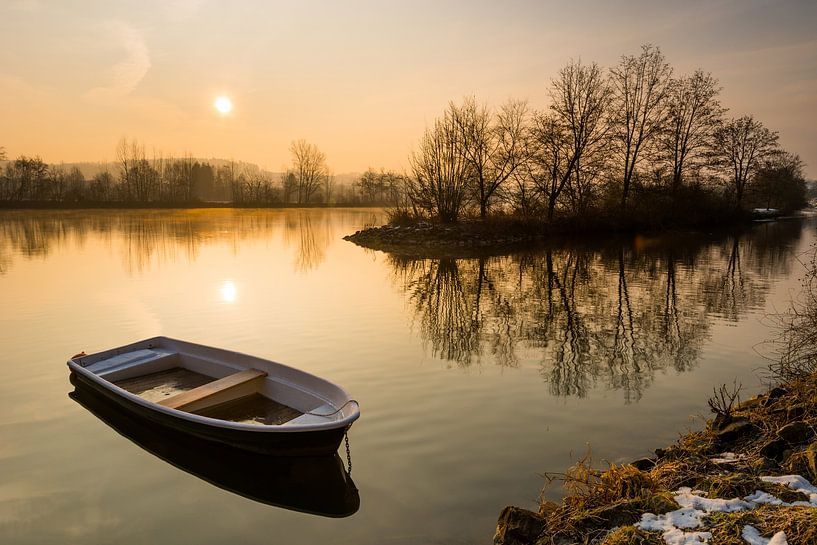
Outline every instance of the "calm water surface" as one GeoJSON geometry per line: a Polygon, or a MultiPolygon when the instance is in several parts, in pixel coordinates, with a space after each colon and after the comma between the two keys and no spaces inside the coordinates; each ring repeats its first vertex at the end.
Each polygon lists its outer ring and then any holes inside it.
{"type": "MultiPolygon", "coordinates": [[[[534,507],[545,471],[563,471],[590,443],[596,460],[627,461],[674,440],[679,432],[695,426],[713,386],[738,379],[749,393],[759,388],[758,370],[766,364],[754,347],[772,334],[764,314],[786,307],[803,270],[797,259],[815,239],[813,219],[760,224],[739,235],[700,234],[618,239],[475,259],[418,260],[367,251],[341,239],[344,235],[384,219],[381,212],[368,210],[0,212],[0,543],[154,543],[363,544],[490,543],[499,510],[508,503],[534,507]],[[241,351],[290,364],[344,385],[362,404],[362,417],[349,432],[353,478],[359,492],[360,510],[344,519],[327,518],[266,505],[224,490],[174,467],[124,438],[71,398],[65,358],[81,350],[94,351],[161,334],[241,351]]],[[[223,465],[244,463],[224,457],[223,465]]]]}

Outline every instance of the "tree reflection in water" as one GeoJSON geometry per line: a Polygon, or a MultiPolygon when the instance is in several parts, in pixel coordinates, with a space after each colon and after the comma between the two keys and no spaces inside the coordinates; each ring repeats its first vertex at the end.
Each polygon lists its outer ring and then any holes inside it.
{"type": "MultiPolygon", "coordinates": [[[[696,365],[715,318],[737,321],[749,310],[763,305],[772,278],[786,274],[803,226],[796,220],[760,225],[737,236],[678,235],[607,242],[594,246],[577,244],[496,257],[422,260],[388,256],[399,286],[406,292],[416,328],[432,355],[460,366],[488,363],[511,367],[535,360],[554,395],[583,396],[596,384],[623,391],[626,401],[637,400],[659,370],[670,369],[682,372],[696,365]]],[[[80,248],[88,238],[116,241],[125,269],[136,274],[163,261],[195,260],[204,244],[227,241],[237,254],[243,241],[279,236],[295,250],[294,268],[304,272],[320,265],[340,226],[360,222],[360,212],[337,210],[222,210],[170,211],[71,211],[3,212],[0,216],[0,275],[12,267],[17,255],[36,259],[70,243],[80,248]],[[344,215],[356,213],[353,221],[344,215]]]]}
{"type": "Polygon", "coordinates": [[[295,260],[295,269],[302,273],[315,268],[325,260],[325,253],[334,235],[334,231],[329,220],[329,215],[323,210],[294,210],[286,216],[284,239],[288,245],[295,244],[298,249],[295,260]]]}
{"type": "Polygon", "coordinates": [[[302,272],[308,271],[322,264],[329,244],[339,234],[337,230],[345,221],[344,215],[351,212],[342,210],[298,209],[279,210],[225,209],[192,209],[188,210],[82,211],[12,211],[0,213],[0,274],[5,273],[13,261],[13,254],[18,253],[30,258],[49,255],[52,250],[71,242],[81,246],[90,235],[110,241],[115,237],[121,241],[121,258],[126,271],[138,273],[148,270],[157,263],[181,260],[195,261],[203,245],[212,242],[229,242],[236,253],[244,240],[282,235],[285,244],[295,248],[294,268],[302,272]]]}
{"type": "Polygon", "coordinates": [[[742,234],[715,238],[696,235],[676,235],[601,246],[576,246],[545,249],[498,257],[418,259],[389,255],[397,284],[405,291],[414,316],[414,327],[434,356],[463,367],[485,362],[516,367],[523,359],[539,361],[541,375],[549,384],[553,395],[582,397],[597,383],[622,391],[627,402],[638,400],[657,372],[668,368],[682,373],[696,365],[715,317],[737,322],[748,310],[762,306],[772,278],[787,273],[801,229],[799,221],[761,225],[742,234]]]}

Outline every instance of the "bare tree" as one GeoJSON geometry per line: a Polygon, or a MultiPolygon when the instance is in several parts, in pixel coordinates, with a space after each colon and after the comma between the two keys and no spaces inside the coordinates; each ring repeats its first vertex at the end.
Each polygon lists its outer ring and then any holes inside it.
{"type": "Polygon", "coordinates": [[[609,170],[608,150],[602,141],[588,146],[580,159],[576,162],[576,166],[572,175],[568,181],[565,191],[572,213],[579,217],[585,214],[589,206],[594,200],[603,180],[609,170]]]}
{"type": "Polygon", "coordinates": [[[297,204],[308,203],[312,197],[320,188],[328,174],[325,156],[316,146],[302,139],[292,142],[290,149],[293,162],[293,172],[295,176],[297,187],[297,204]]]}
{"type": "Polygon", "coordinates": [[[111,194],[114,184],[114,179],[108,170],[95,175],[91,181],[88,190],[88,196],[90,200],[98,202],[111,200],[112,195],[111,194]]]}
{"type": "Polygon", "coordinates": [[[193,178],[193,170],[194,162],[192,156],[186,154],[186,156],[169,162],[165,169],[165,177],[168,188],[168,199],[172,202],[186,202],[192,200],[193,178]]]}
{"type": "Polygon", "coordinates": [[[287,170],[282,175],[281,183],[282,193],[282,201],[287,204],[291,203],[292,195],[296,194],[297,182],[294,174],[291,170],[287,170]]]}
{"type": "Polygon", "coordinates": [[[462,154],[470,165],[473,176],[473,191],[480,208],[480,217],[485,219],[490,203],[499,187],[505,183],[524,160],[524,134],[527,105],[525,101],[508,100],[496,114],[484,104],[478,104],[474,97],[467,97],[459,107],[451,103],[449,109],[458,130],[462,154]]]}
{"type": "Polygon", "coordinates": [[[747,198],[750,193],[755,206],[781,209],[788,211],[804,207],[807,203],[806,194],[806,183],[804,175],[804,163],[798,155],[781,151],[763,161],[750,183],[751,188],[747,190],[747,198]]]}
{"type": "Polygon", "coordinates": [[[458,220],[468,200],[469,181],[472,175],[471,164],[462,152],[461,132],[450,107],[441,119],[436,120],[433,128],[427,128],[417,151],[413,152],[410,159],[413,176],[408,186],[408,196],[415,210],[420,210],[444,222],[450,223],[458,220]]]}
{"type": "Polygon", "coordinates": [[[515,171],[508,184],[501,193],[501,197],[506,205],[510,206],[513,212],[525,218],[531,218],[538,215],[541,200],[537,188],[536,188],[530,175],[530,161],[528,160],[515,171]]]}
{"type": "Polygon", "coordinates": [[[379,173],[370,167],[367,171],[363,173],[359,179],[355,184],[359,191],[364,201],[369,204],[379,202],[379,199],[382,198],[383,190],[383,176],[379,173]]]}
{"type": "Polygon", "coordinates": [[[53,200],[59,202],[65,201],[65,196],[67,189],[67,173],[64,165],[57,166],[53,165],[48,169],[47,182],[41,189],[37,191],[39,199],[48,200],[53,200]]]}
{"type": "Polygon", "coordinates": [[[117,161],[120,165],[120,180],[125,199],[140,202],[147,202],[156,198],[160,183],[159,174],[146,158],[145,147],[136,140],[130,141],[123,137],[118,144],[116,150],[117,161]]]}
{"type": "Polygon", "coordinates": [[[732,119],[717,130],[714,135],[715,145],[714,153],[719,166],[730,173],[732,186],[735,192],[736,206],[741,206],[745,189],[747,184],[763,161],[767,159],[778,151],[778,133],[770,130],[750,115],[736,119],[732,119]]]}
{"type": "Polygon", "coordinates": [[[716,79],[710,74],[697,69],[691,76],[686,76],[671,80],[667,97],[667,122],[661,141],[662,150],[672,167],[672,188],[676,189],[681,186],[686,172],[700,166],[707,159],[715,131],[718,127],[726,110],[720,104],[718,97],[721,89],[716,79]]]}
{"type": "Polygon", "coordinates": [[[559,198],[570,174],[566,171],[575,165],[575,159],[571,165],[571,153],[570,140],[566,126],[556,116],[540,113],[536,113],[531,130],[531,140],[530,160],[526,163],[525,168],[536,189],[545,199],[547,203],[547,214],[548,220],[552,219],[559,198]]]}
{"type": "Polygon", "coordinates": [[[80,202],[86,199],[86,190],[87,184],[84,176],[81,170],[75,166],[70,169],[67,174],[65,179],[66,185],[66,190],[63,198],[68,201],[73,202],[80,202]]]}
{"type": "Polygon", "coordinates": [[[123,138],[117,143],[116,152],[116,158],[120,168],[120,173],[119,173],[121,188],[124,194],[125,199],[128,200],[130,196],[131,188],[131,173],[133,166],[133,162],[131,158],[131,147],[127,139],[128,138],[123,138]]]}
{"type": "Polygon", "coordinates": [[[587,151],[603,142],[607,133],[605,118],[609,89],[597,64],[585,65],[575,60],[560,70],[558,78],[553,81],[550,92],[551,102],[551,115],[537,114],[533,130],[531,155],[538,164],[531,172],[538,177],[537,187],[545,193],[548,201],[548,220],[552,219],[559,197],[565,186],[578,169],[582,158],[587,151]]]}
{"type": "Polygon", "coordinates": [[[9,186],[9,190],[14,200],[40,200],[46,198],[49,184],[49,166],[39,157],[32,157],[20,156],[7,166],[6,170],[9,186]]]}
{"type": "Polygon", "coordinates": [[[336,186],[335,177],[327,171],[327,172],[323,178],[323,182],[324,200],[325,204],[330,204],[331,198],[336,186]]]}
{"type": "Polygon", "coordinates": [[[643,46],[640,56],[623,56],[619,64],[609,72],[612,91],[611,122],[612,132],[617,143],[618,151],[623,168],[621,206],[625,208],[636,166],[643,157],[642,153],[662,128],[666,115],[666,98],[672,73],[672,69],[666,61],[659,48],[648,44],[643,46]]]}

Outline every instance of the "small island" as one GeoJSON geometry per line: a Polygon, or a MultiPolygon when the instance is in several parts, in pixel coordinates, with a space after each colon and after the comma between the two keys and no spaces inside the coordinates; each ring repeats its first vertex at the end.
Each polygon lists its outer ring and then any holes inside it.
{"type": "Polygon", "coordinates": [[[731,226],[754,218],[787,213],[806,206],[807,190],[801,158],[780,148],[778,133],[769,129],[751,115],[729,118],[719,99],[721,89],[716,78],[701,70],[678,76],[657,47],[644,45],[639,54],[622,56],[620,63],[606,71],[596,64],[572,61],[560,70],[547,89],[549,108],[531,111],[526,101],[510,100],[495,109],[468,96],[460,103],[453,102],[427,130],[409,159],[410,173],[405,175],[387,225],[360,231],[346,238],[365,247],[390,251],[430,252],[460,248],[508,247],[556,236],[731,226]]]}

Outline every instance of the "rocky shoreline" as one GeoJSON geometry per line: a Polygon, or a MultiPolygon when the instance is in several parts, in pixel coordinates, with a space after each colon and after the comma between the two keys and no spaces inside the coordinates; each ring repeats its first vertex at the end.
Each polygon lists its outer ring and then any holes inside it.
{"type": "Polygon", "coordinates": [[[363,229],[343,238],[366,248],[404,255],[422,255],[427,256],[457,254],[482,254],[492,249],[503,250],[532,246],[545,240],[547,235],[544,229],[538,225],[517,225],[499,229],[490,224],[474,221],[465,221],[452,224],[445,224],[420,221],[415,223],[401,225],[391,224],[363,229]]]}
{"type": "Polygon", "coordinates": [[[805,545],[817,543],[817,487],[810,483],[817,483],[817,376],[813,375],[801,379],[789,381],[740,404],[726,396],[709,403],[716,414],[703,431],[687,433],[671,446],[656,450],[654,456],[604,470],[594,470],[586,458],[561,476],[567,495],[561,503],[543,501],[537,512],[508,505],[501,513],[494,538],[494,545],[558,545],[594,543],[601,545],[687,545],[707,543],[714,545],[805,545]]]}

